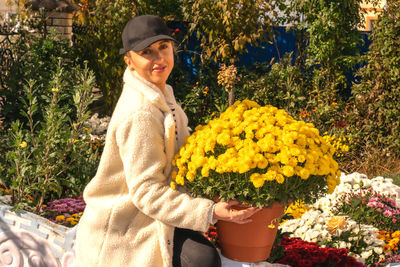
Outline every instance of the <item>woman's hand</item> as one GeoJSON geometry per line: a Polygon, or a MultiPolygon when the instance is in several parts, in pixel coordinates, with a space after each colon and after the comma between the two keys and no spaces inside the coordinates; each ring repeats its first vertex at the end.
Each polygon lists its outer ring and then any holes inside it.
{"type": "Polygon", "coordinates": [[[219,202],[215,204],[213,218],[215,220],[221,220],[228,221],[240,224],[243,224],[248,223],[252,221],[250,217],[261,209],[253,207],[248,208],[241,210],[232,209],[232,206],[240,204],[238,201],[234,200],[227,202],[219,202]]]}

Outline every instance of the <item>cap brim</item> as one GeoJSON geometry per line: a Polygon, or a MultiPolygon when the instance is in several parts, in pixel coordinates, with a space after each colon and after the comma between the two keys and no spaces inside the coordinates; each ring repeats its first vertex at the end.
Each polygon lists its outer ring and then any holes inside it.
{"type": "Polygon", "coordinates": [[[146,39],[137,44],[132,47],[128,48],[124,48],[120,49],[120,54],[123,54],[131,50],[137,52],[146,48],[152,44],[158,41],[163,40],[171,40],[175,42],[177,41],[172,37],[167,35],[158,35],[146,39]]]}

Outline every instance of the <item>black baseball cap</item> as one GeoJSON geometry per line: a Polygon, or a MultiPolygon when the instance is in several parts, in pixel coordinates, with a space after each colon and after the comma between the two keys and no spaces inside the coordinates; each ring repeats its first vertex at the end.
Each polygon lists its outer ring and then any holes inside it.
{"type": "Polygon", "coordinates": [[[162,40],[169,40],[176,41],[170,34],[169,29],[162,19],[156,16],[152,15],[141,15],[143,16],[138,16],[128,21],[123,30],[122,35],[123,48],[120,49],[120,55],[132,50],[136,52],[142,50],[155,42],[162,40]]]}

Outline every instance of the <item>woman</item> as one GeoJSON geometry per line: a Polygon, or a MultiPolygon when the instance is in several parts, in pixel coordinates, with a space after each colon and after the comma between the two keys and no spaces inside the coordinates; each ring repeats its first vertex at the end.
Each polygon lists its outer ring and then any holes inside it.
{"type": "Polygon", "coordinates": [[[127,23],[122,33],[124,59],[127,65],[124,75],[124,88],[112,116],[107,133],[105,145],[96,175],[84,190],[84,198],[87,205],[79,224],[76,244],[77,262],[79,267],[102,266],[106,267],[179,266],[220,266],[220,258],[214,247],[200,232],[205,232],[211,223],[221,219],[245,224],[250,221],[249,217],[258,211],[252,208],[241,211],[235,211],[230,208],[236,202],[220,202],[216,204],[211,200],[192,197],[169,187],[171,180],[172,160],[188,133],[187,118],[183,111],[176,103],[172,89],[166,82],[174,64],[174,42],[165,23],[156,16],[146,15],[135,17],[127,23]]]}

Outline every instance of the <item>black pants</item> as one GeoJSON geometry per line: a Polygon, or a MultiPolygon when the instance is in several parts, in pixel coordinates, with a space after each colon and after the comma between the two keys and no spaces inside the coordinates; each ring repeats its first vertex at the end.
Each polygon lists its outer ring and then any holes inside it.
{"type": "Polygon", "coordinates": [[[221,262],[220,257],[216,249],[213,245],[205,236],[200,233],[196,231],[185,229],[179,228],[175,228],[174,236],[173,259],[173,267],[221,267],[221,262]]]}

